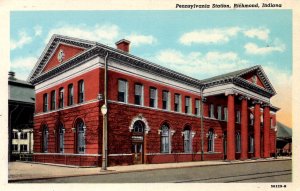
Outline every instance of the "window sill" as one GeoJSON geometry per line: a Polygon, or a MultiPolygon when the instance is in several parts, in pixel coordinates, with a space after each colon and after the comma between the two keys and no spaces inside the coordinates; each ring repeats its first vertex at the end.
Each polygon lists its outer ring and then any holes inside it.
{"type": "Polygon", "coordinates": [[[204,152],[204,154],[221,154],[221,152],[210,151],[208,152],[204,152]]]}

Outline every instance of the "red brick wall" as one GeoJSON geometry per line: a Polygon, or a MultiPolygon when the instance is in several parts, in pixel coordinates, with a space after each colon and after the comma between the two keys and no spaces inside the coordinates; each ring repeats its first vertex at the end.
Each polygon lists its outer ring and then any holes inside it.
{"type": "MultiPolygon", "coordinates": [[[[143,79],[110,71],[109,78],[108,96],[110,100],[117,100],[118,86],[118,79],[124,79],[128,81],[128,87],[129,93],[128,100],[129,104],[134,104],[134,83],[142,83],[144,87],[144,104],[146,107],[140,107],[119,103],[110,102],[108,106],[108,127],[109,131],[108,138],[108,154],[131,154],[131,149],[132,143],[131,138],[132,134],[129,130],[132,119],[136,117],[140,114],[146,119],[149,125],[150,131],[145,137],[145,152],[152,155],[146,155],[144,162],[150,163],[173,162],[200,160],[201,143],[200,136],[200,118],[193,115],[187,115],[174,112],[168,112],[146,108],[149,105],[149,87],[152,86],[156,87],[158,92],[158,109],[162,109],[162,90],[168,90],[171,94],[171,111],[174,111],[174,94],[177,93],[181,94],[182,102],[182,113],[184,110],[185,96],[190,96],[192,101],[192,113],[194,113],[194,102],[195,98],[199,99],[199,95],[143,79]],[[163,123],[167,123],[171,130],[176,130],[172,138],[172,154],[160,154],[160,135],[158,131],[161,127],[163,123]],[[193,152],[198,152],[198,154],[184,154],[182,132],[186,126],[190,126],[192,131],[196,132],[192,142],[193,152]]],[[[41,125],[44,121],[48,126],[49,130],[49,153],[56,153],[56,134],[53,133],[59,120],[65,125],[65,153],[76,153],[76,142],[75,133],[72,129],[77,118],[82,118],[87,126],[86,139],[86,154],[95,154],[102,153],[102,115],[100,115],[99,102],[95,102],[64,110],[36,116],[35,119],[34,132],[41,132],[41,125]]],[[[57,93],[57,106],[58,104],[58,91],[60,87],[64,87],[65,91],[64,97],[65,107],[67,104],[67,87],[69,83],[74,83],[74,102],[77,103],[77,82],[82,79],[85,81],[85,101],[95,100],[99,92],[103,94],[103,69],[97,69],[67,81],[59,85],[41,92],[36,95],[37,105],[37,113],[42,112],[43,93],[48,93],[49,105],[50,107],[50,92],[55,89],[57,93]]],[[[204,160],[219,160],[223,159],[223,132],[226,131],[227,123],[219,120],[204,118],[204,160]],[[217,136],[215,139],[215,153],[207,153],[207,135],[209,128],[213,128],[217,136]]],[[[97,163],[101,166],[101,160],[99,157],[77,156],[68,156],[64,159],[58,156],[53,155],[41,156],[36,156],[36,161],[43,161],[59,163],[66,163],[76,165],[93,165],[97,163]]],[[[217,117],[217,105],[227,106],[227,98],[224,96],[209,97],[204,107],[204,113],[208,114],[208,107],[209,103],[213,103],[215,107],[215,117],[217,117]]],[[[133,155],[125,155],[123,156],[108,156],[109,165],[133,164],[133,155]]],[[[34,151],[38,153],[41,152],[41,133],[35,133],[34,138],[35,143],[34,147],[34,151]]],[[[240,103],[236,97],[236,110],[240,110],[240,103]]],[[[271,148],[274,138],[271,130],[270,136],[271,148]]],[[[240,131],[240,125],[236,123],[235,127],[236,131],[240,131]]],[[[249,126],[249,131],[253,132],[253,128],[249,126]]],[[[104,102],[100,102],[100,107],[103,103],[104,102]]]]}
{"type": "Polygon", "coordinates": [[[50,110],[51,98],[51,91],[54,90],[56,91],[56,108],[58,108],[59,100],[59,90],[60,88],[64,88],[64,107],[67,106],[68,96],[68,86],[69,84],[73,84],[74,101],[74,105],[78,103],[78,81],[83,80],[84,80],[84,87],[85,91],[84,100],[87,101],[97,99],[98,93],[99,91],[103,91],[103,90],[102,86],[98,85],[101,83],[100,80],[104,80],[98,77],[103,75],[100,74],[100,69],[95,69],[79,76],[75,77],[60,84],[45,90],[36,94],[36,108],[35,112],[38,113],[43,112],[43,96],[46,92],[48,95],[48,111],[50,110]]]}
{"type": "Polygon", "coordinates": [[[75,128],[75,122],[77,118],[83,119],[87,128],[86,131],[86,154],[98,154],[98,149],[102,139],[99,139],[99,133],[101,137],[102,131],[99,131],[99,121],[101,122],[102,118],[99,114],[99,103],[92,103],[89,104],[61,111],[34,117],[34,151],[38,153],[42,151],[41,141],[42,137],[42,131],[41,126],[44,122],[48,127],[49,136],[48,143],[48,153],[57,153],[57,123],[59,120],[63,124],[65,129],[64,140],[65,141],[64,150],[65,153],[76,153],[76,132],[71,128],[75,128]]]}
{"type": "Polygon", "coordinates": [[[146,147],[148,153],[160,153],[160,136],[157,131],[161,128],[162,124],[167,123],[171,130],[176,130],[172,138],[172,152],[183,152],[183,138],[181,133],[187,125],[191,127],[191,130],[197,132],[193,140],[193,151],[199,151],[200,149],[199,145],[200,141],[200,119],[193,116],[190,116],[166,112],[154,110],[143,108],[138,108],[134,106],[125,105],[121,105],[116,103],[109,103],[109,110],[108,119],[110,134],[109,133],[108,144],[110,149],[109,153],[113,154],[117,152],[120,153],[131,153],[131,136],[132,134],[129,129],[132,119],[136,117],[140,114],[146,119],[149,125],[150,130],[146,137],[147,145],[147,149],[146,147]]]}
{"type": "MultiPolygon", "coordinates": [[[[147,162],[149,163],[170,162],[178,160],[190,161],[192,156],[191,154],[160,154],[160,135],[158,131],[164,123],[168,124],[171,130],[175,130],[175,132],[171,139],[172,147],[172,153],[184,153],[182,132],[187,125],[191,127],[191,130],[196,132],[192,142],[193,148],[193,152],[201,152],[200,129],[200,118],[191,116],[160,111],[142,108],[138,108],[134,106],[122,105],[115,103],[110,103],[109,106],[108,128],[110,131],[108,140],[109,154],[124,153],[131,154],[131,147],[132,143],[131,138],[132,133],[129,130],[132,119],[136,117],[140,114],[147,120],[150,130],[146,136],[145,134],[146,147],[145,149],[147,153],[152,154],[147,156],[147,162]]],[[[204,145],[205,143],[204,152],[207,152],[207,144],[208,140],[206,134],[210,128],[214,128],[215,132],[218,136],[215,140],[215,152],[223,152],[222,141],[222,128],[226,128],[226,123],[215,120],[205,119],[204,122],[204,145]]],[[[214,159],[223,159],[223,155],[219,156],[214,159]]],[[[196,155],[194,154],[193,160],[199,159],[199,156],[195,158],[196,155]]],[[[213,158],[213,154],[211,154],[206,157],[213,158]]],[[[214,154],[218,156],[220,154],[214,154]]]]}
{"type": "Polygon", "coordinates": [[[96,156],[90,156],[72,155],[67,155],[51,154],[47,155],[43,154],[34,154],[33,157],[33,161],[38,162],[47,163],[51,163],[67,165],[80,166],[99,166],[100,162],[99,163],[100,157],[96,156]]]}
{"type": "Polygon", "coordinates": [[[192,113],[194,113],[195,109],[195,98],[199,99],[200,95],[186,91],[174,88],[174,87],[164,85],[140,78],[119,73],[114,71],[110,71],[108,75],[109,77],[108,89],[111,90],[115,90],[113,91],[109,91],[108,94],[109,99],[113,100],[117,100],[118,98],[118,79],[122,79],[127,80],[128,86],[128,90],[129,94],[128,99],[128,103],[134,104],[134,87],[135,83],[139,83],[143,85],[144,89],[144,104],[145,106],[149,106],[149,87],[153,87],[157,88],[158,102],[158,108],[162,109],[162,92],[163,90],[167,90],[171,94],[170,99],[171,97],[170,102],[171,110],[174,111],[174,94],[177,93],[181,95],[182,110],[184,113],[185,105],[185,96],[189,96],[191,98],[192,102],[192,113]]]}
{"type": "Polygon", "coordinates": [[[84,50],[84,49],[77,47],[61,44],[60,44],[56,50],[56,51],[43,70],[43,72],[49,71],[50,70],[60,64],[60,63],[57,58],[57,56],[59,52],[61,49],[63,50],[65,55],[63,61],[64,62],[68,60],[78,54],[84,50]]]}

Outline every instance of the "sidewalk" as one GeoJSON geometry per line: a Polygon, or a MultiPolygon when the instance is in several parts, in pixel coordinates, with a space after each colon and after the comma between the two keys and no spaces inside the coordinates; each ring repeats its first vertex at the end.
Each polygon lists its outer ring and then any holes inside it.
{"type": "Polygon", "coordinates": [[[272,158],[266,159],[251,160],[239,161],[240,160],[228,162],[224,161],[201,161],[189,162],[175,163],[153,164],[146,164],[123,166],[116,166],[108,167],[106,171],[101,171],[101,167],[82,168],[78,167],[70,166],[61,166],[53,164],[48,164],[25,162],[11,162],[8,164],[9,176],[8,178],[11,183],[18,180],[39,179],[55,178],[64,177],[82,176],[87,175],[101,175],[116,173],[132,172],[150,170],[161,169],[176,168],[195,167],[208,166],[223,165],[238,164],[258,162],[269,162],[283,160],[291,160],[291,157],[279,157],[276,159],[272,158]]]}

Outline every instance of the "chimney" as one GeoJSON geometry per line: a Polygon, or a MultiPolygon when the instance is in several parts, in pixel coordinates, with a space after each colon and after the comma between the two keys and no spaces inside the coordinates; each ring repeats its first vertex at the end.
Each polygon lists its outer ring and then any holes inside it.
{"type": "Polygon", "coordinates": [[[15,76],[15,72],[10,71],[8,74],[10,76],[8,78],[11,80],[16,80],[15,76]]]}
{"type": "Polygon", "coordinates": [[[130,41],[129,41],[125,39],[123,39],[119,40],[119,41],[115,43],[117,47],[117,49],[121,50],[125,52],[129,52],[129,47],[130,41]]]}

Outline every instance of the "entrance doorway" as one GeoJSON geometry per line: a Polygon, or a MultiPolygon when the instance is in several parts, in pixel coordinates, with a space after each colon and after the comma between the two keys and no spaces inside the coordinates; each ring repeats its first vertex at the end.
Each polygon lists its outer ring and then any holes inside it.
{"type": "Polygon", "coordinates": [[[134,160],[133,163],[136,164],[142,164],[143,162],[143,143],[135,142],[133,142],[132,145],[132,152],[134,156],[134,160]]]}
{"type": "Polygon", "coordinates": [[[139,120],[134,123],[133,127],[131,141],[132,139],[132,145],[133,163],[136,164],[140,164],[144,163],[144,133],[145,125],[143,121],[139,120]]]}

